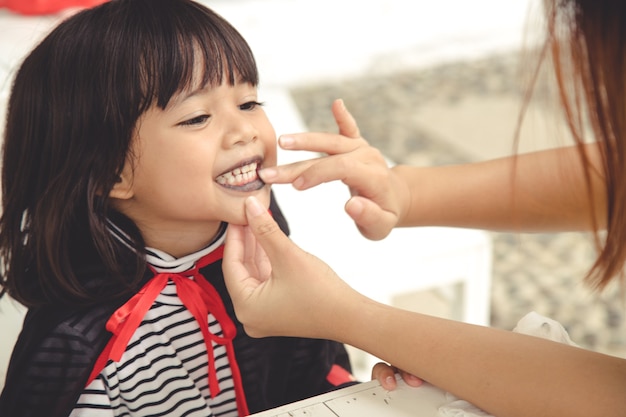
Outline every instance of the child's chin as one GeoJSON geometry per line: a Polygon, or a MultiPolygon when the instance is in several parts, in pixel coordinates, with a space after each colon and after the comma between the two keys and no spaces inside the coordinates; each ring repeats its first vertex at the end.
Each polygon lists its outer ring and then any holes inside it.
{"type": "MultiPolygon", "coordinates": [[[[229,214],[226,220],[229,224],[240,225],[247,225],[248,222],[245,211],[245,198],[243,198],[237,202],[229,214]]],[[[269,210],[270,202],[270,192],[269,187],[267,188],[259,191],[259,192],[252,194],[259,201],[261,205],[269,210]]]]}
{"type": "Polygon", "coordinates": [[[270,194],[271,188],[268,186],[266,186],[251,195],[254,195],[262,205],[268,209],[269,209],[270,203],[270,194]]]}

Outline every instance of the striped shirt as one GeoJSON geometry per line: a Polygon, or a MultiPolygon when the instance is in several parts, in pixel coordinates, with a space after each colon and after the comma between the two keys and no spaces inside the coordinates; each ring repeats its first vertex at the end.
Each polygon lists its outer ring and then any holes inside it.
{"type": "MultiPolygon", "coordinates": [[[[83,391],[70,417],[155,416],[218,416],[229,417],[238,415],[233,376],[225,346],[212,341],[216,374],[220,389],[217,395],[212,396],[210,391],[207,349],[199,324],[179,296],[175,281],[169,280],[158,295],[129,341],[119,361],[109,360],[103,370],[83,391]]],[[[156,272],[183,273],[193,268],[199,259],[216,250],[223,244],[226,227],[222,227],[218,238],[206,248],[196,253],[177,259],[159,250],[147,248],[147,261],[156,272]]],[[[208,313],[209,333],[220,337],[223,333],[221,326],[212,313],[208,313]]],[[[112,232],[123,241],[123,232],[113,226],[112,232]]]]}

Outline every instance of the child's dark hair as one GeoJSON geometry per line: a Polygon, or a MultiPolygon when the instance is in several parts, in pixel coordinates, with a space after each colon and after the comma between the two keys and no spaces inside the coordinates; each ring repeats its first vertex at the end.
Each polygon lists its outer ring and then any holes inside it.
{"type": "Polygon", "coordinates": [[[127,159],[136,124],[141,115],[153,104],[165,109],[173,95],[198,83],[211,86],[239,82],[258,85],[258,74],[254,58],[247,43],[231,25],[206,7],[188,0],[113,0],[95,8],[82,11],[61,23],[29,54],[16,74],[9,102],[3,149],[2,184],[2,216],[0,220],[0,255],[2,263],[2,290],[26,306],[67,303],[91,303],[135,290],[145,271],[143,240],[137,228],[111,207],[108,196],[127,159]],[[121,249],[107,228],[107,218],[123,223],[136,252],[121,249]],[[106,268],[108,279],[98,284],[89,283],[89,261],[95,260],[106,268]],[[203,63],[204,74],[194,74],[194,61],[203,63]]]}

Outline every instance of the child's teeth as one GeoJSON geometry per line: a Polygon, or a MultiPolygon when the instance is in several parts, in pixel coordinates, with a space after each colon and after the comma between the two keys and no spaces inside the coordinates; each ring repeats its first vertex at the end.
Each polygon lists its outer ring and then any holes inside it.
{"type": "Polygon", "coordinates": [[[220,176],[216,179],[218,183],[224,185],[226,184],[230,185],[234,185],[246,183],[256,178],[257,163],[252,163],[245,166],[236,168],[231,171],[220,176]]]}

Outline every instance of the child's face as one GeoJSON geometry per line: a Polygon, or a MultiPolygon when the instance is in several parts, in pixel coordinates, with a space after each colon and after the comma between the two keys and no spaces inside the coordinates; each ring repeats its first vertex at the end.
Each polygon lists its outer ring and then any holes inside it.
{"type": "Polygon", "coordinates": [[[269,207],[270,186],[263,183],[257,176],[257,168],[276,166],[276,138],[274,130],[258,101],[256,88],[248,84],[237,84],[233,86],[223,84],[216,88],[207,88],[174,96],[165,111],[153,105],[138,121],[133,146],[133,154],[125,166],[121,181],[111,193],[117,208],[136,222],[149,246],[164,250],[173,255],[182,255],[199,249],[210,241],[222,221],[238,224],[245,224],[244,199],[253,194],[269,207]]]}

